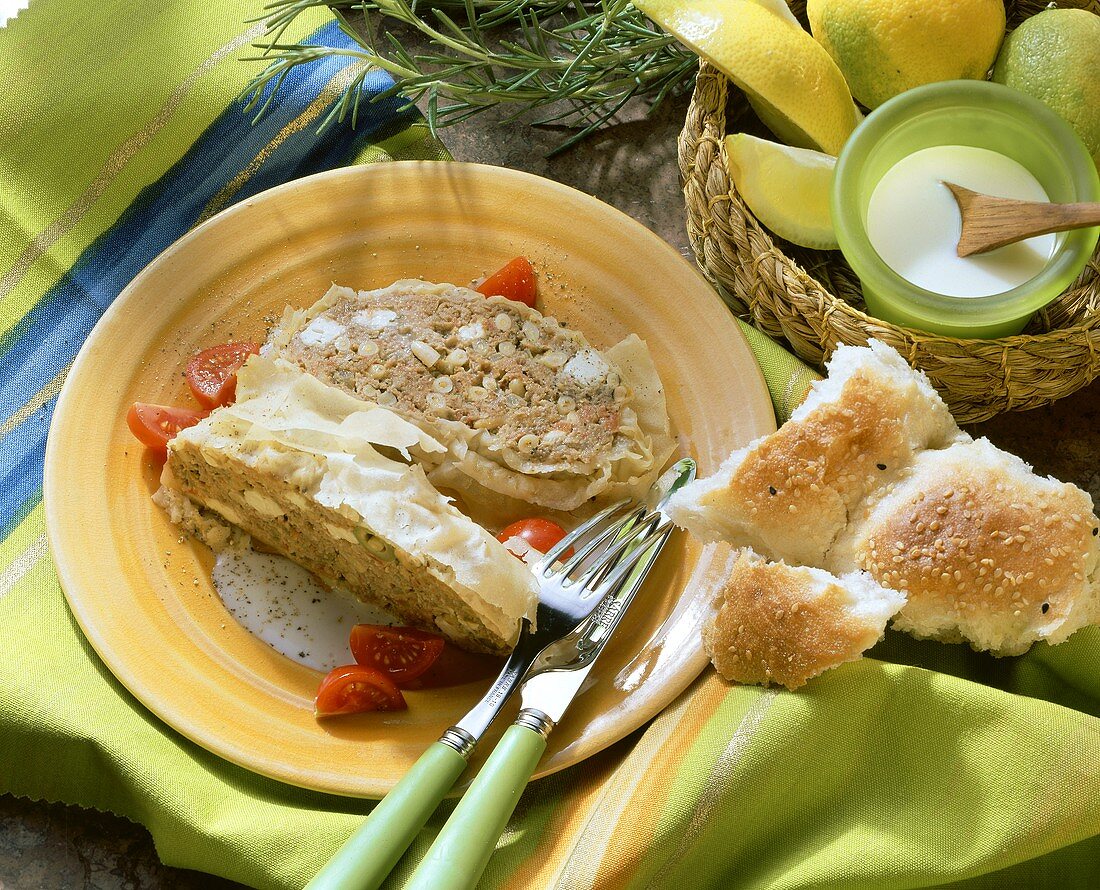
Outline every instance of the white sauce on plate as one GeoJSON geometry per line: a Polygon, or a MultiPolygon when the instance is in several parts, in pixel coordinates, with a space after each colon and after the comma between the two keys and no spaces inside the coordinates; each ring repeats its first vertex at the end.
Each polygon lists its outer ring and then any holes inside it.
{"type": "Polygon", "coordinates": [[[380,609],[364,604],[342,591],[324,589],[310,573],[293,562],[280,556],[248,550],[241,552],[226,550],[218,554],[212,574],[214,585],[228,610],[245,629],[288,658],[322,672],[354,661],[349,648],[349,633],[356,623],[396,625],[402,622],[380,609]]]}

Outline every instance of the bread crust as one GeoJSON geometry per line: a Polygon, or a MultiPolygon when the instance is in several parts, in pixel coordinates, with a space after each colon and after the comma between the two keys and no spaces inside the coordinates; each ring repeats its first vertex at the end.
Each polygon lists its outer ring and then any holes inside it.
{"type": "Polygon", "coordinates": [[[684,490],[672,503],[673,517],[703,539],[723,538],[739,546],[750,546],[769,558],[804,565],[822,565],[829,548],[847,525],[849,512],[861,501],[896,478],[919,451],[963,437],[939,398],[923,379],[910,372],[895,352],[883,359],[881,343],[873,349],[848,348],[840,355],[846,365],[842,378],[821,382],[795,416],[776,432],[735,453],[713,479],[684,490]]]}
{"type": "Polygon", "coordinates": [[[766,562],[747,552],[740,555],[716,599],[714,612],[703,629],[704,646],[718,672],[727,680],[745,683],[784,686],[791,690],[799,688],[811,678],[843,663],[857,659],[882,637],[888,616],[899,607],[903,599],[884,591],[885,607],[860,614],[854,607],[858,600],[855,584],[836,579],[819,570],[766,562]]]}
{"type": "Polygon", "coordinates": [[[856,568],[864,569],[882,585],[906,592],[910,601],[894,621],[894,626],[920,637],[954,641],[965,637],[974,648],[1002,655],[1019,654],[1040,638],[1056,643],[1096,617],[1096,594],[1089,577],[1097,572],[1097,525],[1089,495],[1072,485],[1035,476],[1025,464],[982,440],[920,455],[907,478],[855,523],[850,544],[830,556],[830,569],[856,568]]]}
{"type": "MultiPolygon", "coordinates": [[[[713,477],[689,485],[672,500],[672,518],[700,537],[752,547],[768,558],[843,573],[864,570],[882,587],[904,593],[910,599],[893,624],[917,637],[969,643],[976,649],[1002,655],[1020,654],[1038,639],[1058,644],[1080,627],[1100,620],[1100,529],[1090,496],[1075,486],[1036,476],[1022,460],[960,431],[924,376],[910,368],[895,351],[873,340],[868,348],[840,347],[829,364],[830,378],[816,383],[810,396],[779,431],[732,455],[713,477]]],[[[761,639],[748,641],[757,652],[768,650],[764,624],[757,624],[761,639]]],[[[774,640],[775,656],[796,639],[774,640]]]]}

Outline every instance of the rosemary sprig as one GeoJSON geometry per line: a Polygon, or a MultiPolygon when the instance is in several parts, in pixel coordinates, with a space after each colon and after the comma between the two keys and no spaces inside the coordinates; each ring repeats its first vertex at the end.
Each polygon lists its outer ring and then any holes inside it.
{"type": "Polygon", "coordinates": [[[506,102],[517,107],[512,119],[533,108],[548,111],[535,125],[566,124],[577,130],[554,151],[564,150],[611,120],[634,97],[644,97],[652,108],[691,85],[698,59],[652,23],[627,0],[323,0],[273,0],[265,8],[266,38],[257,45],[263,54],[249,59],[268,63],[247,87],[248,107],[262,114],[290,71],[297,66],[324,57],[342,57],[363,66],[321,125],[357,118],[363,79],[371,66],[382,68],[394,76],[395,85],[370,101],[403,95],[411,102],[422,102],[432,132],[506,102]],[[287,28],[305,9],[325,5],[336,15],[342,30],[355,42],[351,48],[281,42],[287,28]],[[361,12],[365,27],[362,33],[353,26],[351,16],[361,12]]]}

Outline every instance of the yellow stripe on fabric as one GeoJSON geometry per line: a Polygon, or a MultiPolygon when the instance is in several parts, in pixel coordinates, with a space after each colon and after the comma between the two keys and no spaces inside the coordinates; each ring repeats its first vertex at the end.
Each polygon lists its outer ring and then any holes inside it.
{"type": "Polygon", "coordinates": [[[586,789],[590,792],[601,785],[611,772],[609,765],[615,763],[605,755],[584,763],[579,769],[554,774],[528,786],[499,842],[487,869],[477,887],[486,890],[497,890],[501,888],[541,886],[529,873],[545,863],[543,849],[548,842],[562,835],[562,818],[575,809],[578,792],[586,789]]]}
{"type": "Polygon", "coordinates": [[[43,505],[39,503],[12,531],[10,535],[0,544],[0,600],[9,593],[49,554],[45,533],[45,514],[43,505]]]}
{"type": "Polygon", "coordinates": [[[23,405],[9,418],[0,427],[0,442],[16,428],[31,417],[47,403],[59,394],[73,362],[70,362],[44,387],[31,399],[23,405]]]}
{"type": "Polygon", "coordinates": [[[103,194],[130,160],[160,132],[202,78],[231,53],[261,35],[265,29],[261,22],[234,38],[217,49],[185,78],[151,120],[119,146],[111,155],[86,189],[55,221],[38,233],[0,280],[0,303],[9,295],[36,262],[40,259],[63,237],[72,231],[88,211],[103,194]]]}
{"type": "Polygon", "coordinates": [[[686,756],[724,703],[728,689],[709,669],[683,696],[686,708],[682,717],[676,721],[673,734],[668,738],[660,755],[646,769],[645,777],[627,804],[626,813],[644,812],[654,815],[651,819],[619,819],[593,878],[596,886],[626,886],[638,871],[656,840],[660,822],[657,816],[668,804],[669,790],[684,767],[686,756]]]}
{"type": "Polygon", "coordinates": [[[45,515],[43,505],[40,501],[11,532],[6,539],[0,542],[0,571],[4,570],[28,549],[39,538],[45,534],[45,515]]]}
{"type": "Polygon", "coordinates": [[[339,71],[320,91],[318,95],[299,116],[284,126],[271,142],[260,151],[247,167],[222,188],[206,205],[194,225],[199,225],[230,204],[236,195],[259,170],[272,153],[288,138],[300,132],[313,123],[333,104],[339,99],[358,74],[368,66],[361,62],[356,62],[339,71]]]}
{"type": "Polygon", "coordinates": [[[31,546],[12,561],[0,574],[0,600],[7,596],[26,575],[48,554],[47,537],[43,534],[33,542],[31,546]]]}
{"type": "MultiPolygon", "coordinates": [[[[760,693],[745,713],[699,788],[697,780],[698,773],[693,769],[688,782],[678,783],[668,790],[668,799],[689,800],[694,801],[693,809],[686,821],[679,819],[669,827],[669,837],[675,839],[674,845],[653,877],[647,881],[648,886],[666,886],[670,878],[670,873],[692,848],[703,829],[710,824],[730,778],[735,771],[744,752],[753,739],[779,694],[778,690],[768,689],[760,693]],[[689,790],[676,786],[685,784],[696,786],[689,790]]],[[[692,749],[685,758],[685,763],[699,763],[698,752],[692,749]]],[[[731,692],[726,700],[737,698],[737,693],[731,692]]]]}
{"type": "Polygon", "coordinates": [[[593,887],[617,827],[642,784],[650,780],[649,770],[663,752],[670,739],[674,737],[692,702],[691,693],[686,693],[655,720],[603,788],[586,813],[574,823],[565,849],[555,851],[549,861],[560,863],[545,886],[565,890],[593,887]]]}
{"type": "Polygon", "coordinates": [[[547,804],[549,814],[536,837],[525,838],[525,857],[516,865],[506,867],[502,876],[492,868],[501,853],[499,849],[490,865],[491,872],[482,879],[489,890],[508,888],[550,887],[553,876],[561,869],[561,858],[557,852],[578,833],[585,823],[592,806],[614,774],[631,742],[626,740],[618,745],[594,755],[575,768],[546,778],[530,786],[526,794],[534,794],[547,804]]]}
{"type": "MultiPolygon", "coordinates": [[[[19,90],[0,91],[0,270],[10,290],[0,298],[0,335],[10,331],[37,298],[55,285],[85,249],[121,216],[140,191],[163,175],[240,93],[259,66],[239,63],[259,25],[245,25],[257,10],[249,0],[229,0],[197,10],[183,3],[146,4],[138,0],[107,0],[77,23],[66,3],[42,3],[0,33],[0,82],[19,83],[19,90]],[[50,103],[26,103],[26,95],[50,95],[50,103]],[[118,40],[120,22],[128,39],[118,40]]],[[[332,17],[321,8],[304,11],[285,34],[288,41],[303,39],[332,17]]]]}

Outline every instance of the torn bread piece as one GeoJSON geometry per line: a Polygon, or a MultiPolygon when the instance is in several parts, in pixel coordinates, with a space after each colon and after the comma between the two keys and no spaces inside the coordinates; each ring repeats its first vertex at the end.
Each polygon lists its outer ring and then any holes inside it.
{"type": "Polygon", "coordinates": [[[895,350],[872,339],[868,348],[839,346],[828,363],[829,377],[814,384],[808,397],[779,430],[733,453],[712,476],[687,486],[672,499],[668,509],[675,522],[705,541],[724,540],[738,546],[748,546],[769,558],[801,565],[822,565],[829,548],[846,527],[850,509],[897,478],[920,451],[970,439],[956,425],[947,408],[923,374],[913,371],[895,350]]]}
{"type": "Polygon", "coordinates": [[[740,555],[716,599],[716,610],[703,629],[703,644],[717,671],[727,680],[750,684],[781,685],[793,690],[824,671],[860,657],[883,636],[887,621],[904,605],[905,596],[880,586],[864,572],[853,572],[838,578],[821,569],[768,562],[747,550],[740,555]]]}
{"type": "Polygon", "coordinates": [[[981,439],[919,454],[909,472],[884,497],[852,517],[851,527],[831,551],[826,567],[835,572],[865,570],[880,583],[908,594],[908,603],[894,620],[894,627],[918,637],[953,642],[969,641],[973,648],[1004,656],[1023,653],[1037,640],[1060,643],[1076,630],[1100,619],[1100,532],[1091,497],[1076,486],[1037,476],[1025,462],[981,439]]]}
{"type": "Polygon", "coordinates": [[[669,510],[677,522],[707,540],[721,538],[737,546],[751,546],[768,557],[823,568],[837,574],[865,571],[880,584],[906,595],[908,603],[894,619],[894,627],[922,638],[969,643],[975,649],[999,655],[1021,654],[1035,641],[1061,642],[1080,627],[1100,621],[1100,528],[1090,496],[1075,486],[1036,476],[1021,459],[960,432],[922,374],[911,370],[896,352],[873,340],[869,348],[839,348],[829,365],[830,377],[815,385],[809,398],[779,431],[732,455],[714,476],[691,485],[674,497],[669,510]]]}
{"type": "Polygon", "coordinates": [[[328,384],[358,398],[390,408],[444,445],[446,454],[434,456],[440,484],[466,491],[473,485],[499,497],[561,511],[573,510],[595,497],[638,496],[647,489],[673,450],[663,393],[643,342],[634,336],[633,351],[621,357],[591,347],[583,335],[525,305],[453,285],[404,279],[384,288],[359,292],[337,285],[308,310],[288,310],[263,352],[284,358],[328,384]]]}
{"type": "Polygon", "coordinates": [[[438,441],[387,409],[361,401],[282,360],[254,355],[238,373],[237,403],[220,408],[171,440],[159,498],[181,521],[198,514],[178,501],[183,497],[237,527],[270,550],[285,555],[324,580],[425,629],[437,631],[461,647],[475,651],[504,653],[516,642],[522,618],[533,619],[538,594],[533,575],[486,531],[458,511],[428,480],[418,461],[446,451],[438,441]]]}

